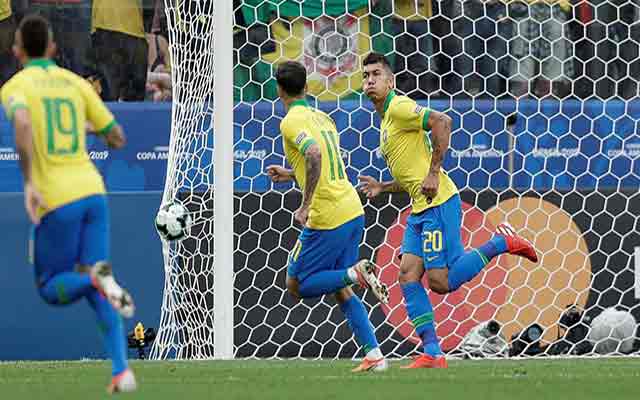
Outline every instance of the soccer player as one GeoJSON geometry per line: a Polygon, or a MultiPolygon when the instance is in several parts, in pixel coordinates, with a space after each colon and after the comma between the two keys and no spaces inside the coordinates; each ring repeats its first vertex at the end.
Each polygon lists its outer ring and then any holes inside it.
{"type": "Polygon", "coordinates": [[[110,392],[136,390],[135,377],[127,365],[125,336],[121,316],[132,317],[134,306],[130,295],[114,280],[109,262],[109,217],[103,180],[87,154],[85,125],[88,121],[96,130],[96,134],[112,148],[121,148],[125,142],[125,136],[111,114],[88,83],[70,71],[58,67],[50,60],[56,52],[49,23],[41,16],[30,16],[23,19],[15,35],[14,54],[24,68],[5,84],[0,91],[0,97],[6,113],[15,128],[16,147],[20,157],[19,162],[24,181],[25,209],[34,226],[33,258],[37,289],[45,302],[57,306],[70,304],[86,298],[96,313],[99,327],[103,334],[108,355],[112,360],[112,381],[108,388],[110,392]]]}
{"type": "Polygon", "coordinates": [[[286,159],[293,168],[292,170],[273,165],[266,168],[273,182],[285,182],[295,179],[303,192],[302,203],[293,216],[304,228],[289,258],[287,285],[288,290],[295,298],[311,298],[333,293],[359,344],[363,347],[366,354],[361,364],[352,370],[356,372],[385,370],[387,366],[364,306],[359,297],[349,288],[352,284],[371,289],[375,296],[385,304],[388,300],[387,288],[376,277],[374,264],[366,260],[358,261],[360,243],[364,227],[364,211],[356,190],[348,180],[340,153],[339,138],[335,124],[328,115],[311,107],[305,100],[307,75],[305,67],[297,62],[290,61],[279,65],[276,74],[278,93],[287,113],[280,125],[286,159]]]}
{"type": "Polygon", "coordinates": [[[421,279],[426,270],[430,289],[439,294],[450,293],[472,279],[496,256],[507,253],[524,257],[537,263],[536,251],[530,242],[519,236],[506,222],[499,225],[495,236],[479,248],[465,251],[461,239],[462,208],[457,188],[441,166],[450,141],[451,129],[451,118],[442,113],[422,107],[408,97],[396,95],[394,91],[394,78],[388,61],[381,54],[371,53],[363,61],[363,91],[372,102],[381,118],[380,135],[380,149],[394,179],[390,182],[379,182],[369,176],[360,176],[360,189],[370,199],[383,192],[408,192],[412,200],[412,214],[408,217],[406,230],[403,239],[399,281],[409,316],[417,333],[422,339],[424,353],[406,368],[446,368],[447,364],[436,335],[432,306],[421,279]],[[431,131],[430,138],[425,131],[431,131]]]}

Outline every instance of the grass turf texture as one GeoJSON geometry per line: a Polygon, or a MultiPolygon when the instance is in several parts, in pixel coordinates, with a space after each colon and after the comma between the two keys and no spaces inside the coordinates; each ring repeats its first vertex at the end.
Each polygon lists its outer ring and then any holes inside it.
{"type": "MultiPolygon", "coordinates": [[[[617,359],[498,361],[452,361],[448,370],[402,370],[398,368],[408,361],[393,361],[388,372],[355,375],[349,371],[356,363],[349,361],[228,361],[132,362],[140,385],[139,391],[120,398],[164,400],[227,399],[381,399],[390,400],[426,398],[433,399],[508,400],[547,399],[639,399],[640,359],[617,359]]],[[[107,362],[0,362],[0,399],[61,399],[66,400],[106,398],[105,390],[110,369],[107,362]]]]}

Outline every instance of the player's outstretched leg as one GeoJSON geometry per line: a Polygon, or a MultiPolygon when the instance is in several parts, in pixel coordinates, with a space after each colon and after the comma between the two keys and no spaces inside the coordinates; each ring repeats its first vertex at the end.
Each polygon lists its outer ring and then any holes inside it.
{"type": "Polygon", "coordinates": [[[60,305],[71,304],[84,297],[95,290],[91,276],[85,273],[72,272],[68,271],[59,273],[50,278],[46,283],[39,288],[39,292],[42,298],[48,303],[54,305],[60,305]]]}
{"type": "Polygon", "coordinates": [[[383,303],[388,303],[388,289],[378,278],[376,274],[376,265],[367,260],[361,260],[353,266],[347,269],[337,270],[320,271],[312,274],[305,278],[299,285],[299,293],[302,298],[312,298],[335,292],[353,284],[357,284],[363,288],[367,289],[371,289],[373,294],[383,303]]]}
{"type": "Polygon", "coordinates": [[[446,360],[441,350],[435,328],[434,315],[432,305],[426,291],[421,282],[421,278],[424,270],[421,258],[412,254],[404,253],[401,262],[399,281],[407,310],[408,315],[414,327],[416,332],[422,341],[423,347],[423,354],[418,357],[409,365],[401,368],[446,368],[447,364],[446,360]]]}
{"type": "Polygon", "coordinates": [[[130,318],[133,316],[135,309],[132,298],[127,291],[122,288],[115,280],[112,273],[111,264],[101,261],[95,264],[91,271],[91,277],[95,286],[106,298],[117,311],[125,318],[130,318]]]}
{"type": "Polygon", "coordinates": [[[526,239],[518,235],[514,229],[507,223],[502,223],[497,227],[495,236],[480,247],[466,252],[451,265],[449,266],[448,277],[448,292],[456,291],[463,284],[473,279],[494,257],[506,253],[523,257],[533,262],[537,262],[538,258],[534,246],[526,239]]]}
{"type": "Polygon", "coordinates": [[[354,372],[379,371],[383,371],[387,369],[387,363],[381,351],[366,310],[360,298],[349,288],[345,288],[335,293],[336,300],[339,304],[341,310],[344,314],[351,329],[359,345],[362,346],[365,352],[365,356],[360,365],[352,370],[354,372]]]}
{"type": "Polygon", "coordinates": [[[109,393],[134,391],[137,387],[135,378],[127,363],[125,334],[121,317],[108,300],[97,290],[93,290],[87,297],[90,305],[95,310],[98,321],[104,340],[106,350],[112,361],[112,381],[107,390],[109,393]]]}

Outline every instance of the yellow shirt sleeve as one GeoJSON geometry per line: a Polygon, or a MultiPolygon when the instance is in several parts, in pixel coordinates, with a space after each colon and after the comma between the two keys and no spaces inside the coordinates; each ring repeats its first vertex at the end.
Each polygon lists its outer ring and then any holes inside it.
{"type": "Polygon", "coordinates": [[[27,104],[27,100],[23,90],[21,89],[19,84],[15,81],[10,81],[4,85],[0,91],[0,97],[8,119],[12,121],[16,110],[22,108],[28,108],[27,104]]]}
{"type": "Polygon", "coordinates": [[[405,129],[414,131],[417,130],[428,130],[428,122],[430,111],[430,109],[419,105],[413,100],[409,98],[401,98],[394,102],[391,106],[389,111],[392,119],[399,122],[400,126],[405,129]]]}
{"type": "Polygon", "coordinates": [[[103,102],[90,84],[83,79],[78,79],[78,85],[86,104],[86,111],[87,119],[92,125],[98,134],[105,134],[110,131],[116,121],[113,115],[103,102]]]}
{"type": "Polygon", "coordinates": [[[309,146],[316,143],[312,135],[303,129],[304,124],[300,121],[298,119],[289,117],[283,120],[280,127],[283,138],[287,143],[290,146],[298,150],[302,154],[304,155],[309,146]]]}

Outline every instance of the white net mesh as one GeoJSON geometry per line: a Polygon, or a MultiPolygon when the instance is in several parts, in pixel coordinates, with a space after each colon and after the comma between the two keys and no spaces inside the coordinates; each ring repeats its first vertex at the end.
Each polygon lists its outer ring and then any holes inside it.
{"type": "MultiPolygon", "coordinates": [[[[466,247],[477,246],[490,237],[496,225],[506,219],[524,236],[533,241],[542,257],[538,265],[506,256],[491,263],[480,275],[454,293],[441,297],[430,292],[442,346],[447,351],[465,351],[478,355],[504,355],[508,346],[513,354],[560,354],[589,352],[591,340],[606,343],[607,352],[631,352],[640,310],[634,292],[633,250],[640,245],[640,179],[637,84],[640,77],[638,5],[637,1],[587,2],[573,5],[566,1],[366,1],[297,1],[235,0],[234,59],[235,253],[234,339],[235,357],[354,357],[361,354],[339,310],[330,298],[296,302],[285,292],[286,260],[300,231],[291,221],[301,197],[299,189],[287,184],[272,185],[263,171],[268,164],[285,164],[278,126],[284,112],[276,97],[272,67],[288,58],[304,62],[309,72],[309,91],[336,121],[348,176],[354,184],[359,173],[389,180],[388,170],[377,152],[379,118],[361,93],[361,56],[372,50],[386,54],[394,64],[397,90],[453,117],[453,135],[445,167],[459,188],[464,205],[463,238],[466,247]],[[497,322],[502,340],[470,335],[491,321],[497,322]],[[591,320],[611,306],[629,312],[604,318],[588,337],[591,320]],[[534,340],[539,326],[542,340],[534,340]]],[[[174,105],[171,150],[165,200],[181,198],[196,215],[191,238],[167,250],[165,294],[159,338],[154,348],[154,357],[209,357],[213,355],[213,282],[211,210],[211,119],[213,110],[207,102],[213,91],[211,42],[213,1],[166,1],[174,62],[174,105]]],[[[401,358],[419,349],[396,283],[399,262],[397,258],[410,201],[405,194],[393,194],[365,203],[367,228],[360,256],[374,260],[382,269],[381,278],[391,287],[391,305],[381,307],[369,293],[362,293],[384,353],[401,358]]]]}
{"type": "Polygon", "coordinates": [[[165,284],[160,327],[151,355],[154,358],[210,358],[214,356],[213,349],[214,326],[213,311],[213,183],[213,127],[214,59],[213,42],[214,26],[213,19],[214,11],[213,2],[167,0],[165,3],[170,36],[170,50],[173,66],[172,76],[174,92],[171,137],[163,204],[174,202],[182,204],[190,211],[193,222],[189,237],[183,241],[164,245],[165,271],[165,284]]]}

